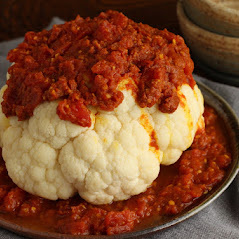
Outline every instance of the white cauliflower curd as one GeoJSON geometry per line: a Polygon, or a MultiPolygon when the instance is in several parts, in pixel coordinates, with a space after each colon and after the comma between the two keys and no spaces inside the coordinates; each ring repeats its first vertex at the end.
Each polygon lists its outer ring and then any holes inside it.
{"type": "MultiPolygon", "coordinates": [[[[204,127],[204,122],[202,114],[204,110],[203,103],[203,98],[196,84],[193,89],[185,84],[177,89],[180,100],[179,106],[175,112],[170,114],[163,113],[158,110],[156,105],[150,108],[140,108],[136,103],[131,91],[123,88],[124,100],[114,111],[107,112],[91,107],[91,114],[92,124],[90,128],[77,125],[60,119],[56,112],[58,101],[45,102],[36,107],[32,118],[19,122],[16,116],[7,119],[0,109],[0,144],[9,175],[18,186],[30,193],[52,200],[69,198],[78,192],[81,197],[92,204],[105,204],[114,201],[127,199],[146,190],[158,176],[160,164],[168,165],[177,161],[182,153],[192,144],[195,134],[198,128],[204,127]],[[157,145],[151,144],[153,131],[157,145]]],[[[1,89],[0,101],[2,101],[2,96],[5,86],[1,89]]]]}

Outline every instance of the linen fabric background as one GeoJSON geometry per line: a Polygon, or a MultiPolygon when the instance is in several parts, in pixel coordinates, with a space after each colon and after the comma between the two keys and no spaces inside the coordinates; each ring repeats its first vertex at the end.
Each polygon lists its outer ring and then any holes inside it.
{"type": "MultiPolygon", "coordinates": [[[[208,206],[197,214],[183,222],[180,223],[162,231],[149,236],[145,236],[145,238],[154,239],[158,238],[169,239],[239,239],[239,175],[237,175],[233,182],[225,192],[221,196],[208,206]]],[[[209,81],[194,74],[195,79],[203,83],[212,89],[220,95],[231,105],[231,106],[239,118],[239,88],[209,81]]],[[[7,70],[10,64],[6,59],[7,54],[9,50],[15,48],[19,43],[23,41],[23,38],[19,38],[14,40],[0,43],[0,88],[6,83],[6,76],[7,70]]],[[[22,239],[27,238],[1,228],[0,229],[0,239],[22,239]]],[[[49,30],[54,24],[60,24],[64,22],[58,18],[53,18],[53,19],[48,27],[49,30]]]]}

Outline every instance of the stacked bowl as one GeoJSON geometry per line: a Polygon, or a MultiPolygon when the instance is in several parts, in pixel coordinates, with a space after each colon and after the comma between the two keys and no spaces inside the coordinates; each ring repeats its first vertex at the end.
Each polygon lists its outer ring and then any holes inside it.
{"type": "Polygon", "coordinates": [[[187,43],[190,48],[195,59],[200,61],[204,65],[210,68],[219,75],[220,73],[224,74],[228,74],[232,77],[237,78],[239,84],[239,0],[234,0],[179,0],[177,6],[177,13],[181,30],[187,43]]]}

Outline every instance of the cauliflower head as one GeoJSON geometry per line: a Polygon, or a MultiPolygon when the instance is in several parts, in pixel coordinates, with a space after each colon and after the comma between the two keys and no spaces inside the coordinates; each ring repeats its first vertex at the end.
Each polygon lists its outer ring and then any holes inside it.
{"type": "MultiPolygon", "coordinates": [[[[203,98],[196,84],[193,88],[185,84],[178,88],[177,92],[180,97],[180,103],[176,111],[171,114],[162,113],[154,106],[150,108],[141,108],[135,103],[135,98],[130,90],[120,86],[124,96],[124,101],[113,111],[108,112],[90,107],[92,124],[90,128],[82,127],[60,119],[56,112],[58,101],[46,102],[39,105],[30,119],[18,122],[17,117],[6,118],[0,109],[0,144],[9,175],[19,187],[33,194],[53,200],[59,199],[66,199],[78,192],[81,197],[92,204],[105,204],[114,201],[127,199],[146,190],[158,176],[161,163],[167,165],[171,164],[177,161],[182,153],[192,144],[195,134],[198,128],[204,127],[204,120],[202,114],[204,110],[203,98]]],[[[6,86],[1,89],[0,100],[1,102],[3,92],[6,86]]]]}

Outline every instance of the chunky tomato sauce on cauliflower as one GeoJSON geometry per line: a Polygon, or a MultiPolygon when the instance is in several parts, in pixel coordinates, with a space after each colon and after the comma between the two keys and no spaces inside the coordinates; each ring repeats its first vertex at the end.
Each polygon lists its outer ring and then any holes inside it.
{"type": "Polygon", "coordinates": [[[112,111],[122,103],[124,95],[118,88],[118,84],[125,78],[132,78],[135,85],[136,101],[141,108],[150,107],[156,104],[160,111],[166,113],[172,113],[177,109],[180,99],[177,93],[177,87],[188,83],[192,88],[195,84],[192,76],[193,64],[188,50],[182,38],[171,33],[166,30],[161,31],[147,25],[135,23],[121,13],[114,11],[109,11],[91,19],[78,17],[74,20],[61,25],[55,25],[52,30],[37,33],[31,32],[27,33],[24,42],[8,53],[8,59],[15,64],[8,70],[11,76],[8,82],[8,88],[5,93],[2,105],[3,112],[7,117],[16,115],[20,121],[31,117],[35,108],[44,101],[53,101],[59,99],[57,111],[60,118],[88,128],[91,124],[90,112],[87,106],[94,106],[106,111],[112,111]]]}

